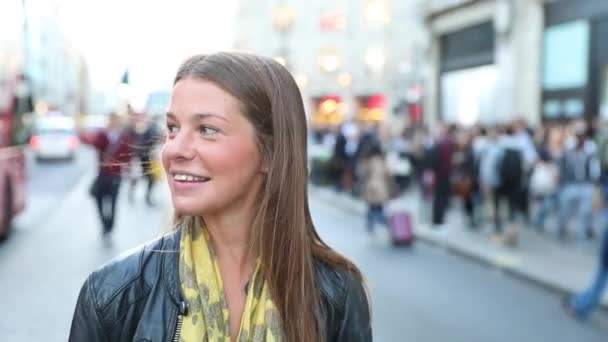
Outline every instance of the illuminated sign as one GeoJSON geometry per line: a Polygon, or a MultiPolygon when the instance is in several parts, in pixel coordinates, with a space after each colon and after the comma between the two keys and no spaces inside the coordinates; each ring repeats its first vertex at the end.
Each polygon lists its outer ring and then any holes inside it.
{"type": "Polygon", "coordinates": [[[320,21],[320,25],[321,31],[326,32],[330,32],[341,31],[345,29],[347,25],[347,21],[345,16],[341,12],[337,11],[327,11],[321,15],[320,21]]]}

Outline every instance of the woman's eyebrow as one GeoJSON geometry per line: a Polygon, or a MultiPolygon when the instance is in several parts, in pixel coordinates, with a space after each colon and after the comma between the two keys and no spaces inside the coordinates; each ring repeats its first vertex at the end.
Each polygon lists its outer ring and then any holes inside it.
{"type": "Polygon", "coordinates": [[[228,122],[228,120],[223,116],[213,113],[208,112],[206,113],[198,113],[194,114],[194,117],[199,120],[206,119],[204,118],[214,117],[225,121],[228,122]]]}
{"type": "MultiPolygon", "coordinates": [[[[228,120],[224,117],[220,115],[212,113],[197,113],[193,115],[193,120],[199,121],[206,118],[210,117],[214,117],[225,121],[228,122],[228,120]]],[[[174,120],[177,121],[177,119],[176,115],[170,112],[167,112],[166,117],[168,119],[174,120]]]]}
{"type": "Polygon", "coordinates": [[[176,116],[172,113],[171,112],[167,112],[166,114],[166,118],[168,119],[177,120],[176,116]]]}

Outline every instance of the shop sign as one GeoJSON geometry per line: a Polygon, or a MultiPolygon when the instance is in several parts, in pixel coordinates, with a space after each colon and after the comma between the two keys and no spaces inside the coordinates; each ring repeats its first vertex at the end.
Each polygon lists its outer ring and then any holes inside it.
{"type": "Polygon", "coordinates": [[[333,11],[328,11],[322,14],[320,18],[320,28],[322,32],[333,32],[342,31],[346,28],[347,24],[347,20],[343,13],[339,11],[331,10],[333,11]]]}

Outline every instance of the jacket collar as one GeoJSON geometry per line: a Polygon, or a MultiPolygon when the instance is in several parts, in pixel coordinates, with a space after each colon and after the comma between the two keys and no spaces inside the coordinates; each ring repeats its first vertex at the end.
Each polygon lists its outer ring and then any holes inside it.
{"type": "Polygon", "coordinates": [[[162,249],[163,255],[160,266],[162,279],[173,302],[179,307],[183,299],[179,277],[179,262],[180,242],[182,229],[181,226],[165,236],[162,249]]]}

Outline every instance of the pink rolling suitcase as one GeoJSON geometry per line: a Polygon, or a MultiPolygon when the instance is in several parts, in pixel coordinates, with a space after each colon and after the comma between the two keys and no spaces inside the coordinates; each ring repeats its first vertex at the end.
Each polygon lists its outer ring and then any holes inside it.
{"type": "Polygon", "coordinates": [[[414,234],[412,217],[410,213],[406,211],[398,211],[389,216],[389,223],[390,235],[394,246],[395,245],[410,245],[414,242],[415,238],[414,234]]]}

